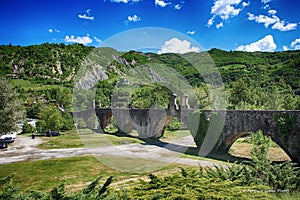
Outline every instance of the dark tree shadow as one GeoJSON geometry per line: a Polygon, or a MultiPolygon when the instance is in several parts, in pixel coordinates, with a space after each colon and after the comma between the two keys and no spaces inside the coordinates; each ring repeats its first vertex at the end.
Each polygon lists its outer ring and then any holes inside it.
{"type": "MultiPolygon", "coordinates": [[[[113,132],[108,132],[106,131],[105,133],[101,132],[98,130],[92,130],[95,132],[104,134],[118,136],[116,137],[128,138],[139,139],[137,140],[143,141],[142,145],[153,145],[157,146],[161,148],[167,149],[171,151],[187,155],[199,157],[203,157],[204,156],[199,156],[199,148],[191,146],[189,146],[178,144],[162,141],[158,139],[154,138],[142,138],[125,133],[121,131],[113,132]]],[[[246,163],[251,161],[251,159],[238,157],[231,155],[228,153],[218,153],[214,152],[209,154],[205,156],[205,158],[214,159],[214,160],[223,161],[231,163],[246,163]]]]}

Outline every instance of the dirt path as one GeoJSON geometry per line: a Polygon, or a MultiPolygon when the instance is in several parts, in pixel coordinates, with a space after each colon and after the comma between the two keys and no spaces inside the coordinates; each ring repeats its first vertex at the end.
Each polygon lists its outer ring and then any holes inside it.
{"type": "Polygon", "coordinates": [[[171,144],[166,143],[165,146],[156,145],[152,144],[128,144],[116,146],[110,146],[90,148],[77,148],[61,149],[45,150],[37,148],[37,145],[43,142],[41,138],[31,139],[30,137],[18,136],[15,142],[10,145],[8,149],[2,150],[0,152],[0,164],[4,164],[22,161],[31,160],[43,160],[53,158],[61,158],[79,156],[92,154],[98,156],[118,156],[128,158],[138,158],[163,162],[172,163],[176,163],[197,166],[208,166],[221,165],[217,162],[202,160],[187,158],[181,158],[178,152],[185,152],[185,147],[191,144],[191,138],[186,137],[182,140],[180,146],[175,142],[171,144]]]}

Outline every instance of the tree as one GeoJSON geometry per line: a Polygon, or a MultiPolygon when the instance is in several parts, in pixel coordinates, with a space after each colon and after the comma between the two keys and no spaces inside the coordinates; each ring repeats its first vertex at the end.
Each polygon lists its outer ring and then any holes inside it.
{"type": "Polygon", "coordinates": [[[22,133],[22,134],[33,133],[34,131],[34,127],[31,125],[26,121],[25,121],[23,126],[22,133]]]}
{"type": "Polygon", "coordinates": [[[24,109],[18,98],[18,95],[14,89],[13,89],[8,80],[1,78],[0,81],[0,135],[6,134],[7,132],[12,131],[16,131],[17,127],[15,122],[22,120],[24,117],[24,109]]]}
{"type": "Polygon", "coordinates": [[[61,111],[54,105],[50,104],[51,105],[45,105],[41,108],[39,113],[38,116],[40,120],[37,123],[37,129],[39,132],[46,131],[54,130],[55,131],[59,131],[64,125],[64,119],[63,119],[61,111]]]}

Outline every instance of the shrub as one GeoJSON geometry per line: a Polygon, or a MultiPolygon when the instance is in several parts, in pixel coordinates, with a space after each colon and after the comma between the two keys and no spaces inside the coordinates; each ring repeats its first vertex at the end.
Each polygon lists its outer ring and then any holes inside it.
{"type": "Polygon", "coordinates": [[[167,130],[171,131],[175,131],[179,129],[180,128],[182,124],[178,118],[173,118],[170,122],[167,127],[167,130]]]}

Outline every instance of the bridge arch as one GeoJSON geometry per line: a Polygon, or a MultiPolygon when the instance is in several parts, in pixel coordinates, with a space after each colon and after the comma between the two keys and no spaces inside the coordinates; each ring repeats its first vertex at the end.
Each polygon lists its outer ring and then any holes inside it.
{"type": "MultiPolygon", "coordinates": [[[[235,134],[230,138],[237,137],[233,140],[235,140],[235,142],[231,141],[232,145],[228,145],[230,146],[228,151],[227,152],[232,156],[244,158],[251,159],[251,155],[250,153],[254,146],[254,141],[252,138],[253,135],[258,133],[257,132],[253,133],[254,132],[241,132],[243,133],[235,134]]],[[[289,161],[292,159],[291,158],[283,148],[279,146],[276,142],[273,141],[271,137],[269,137],[270,143],[268,156],[271,161],[289,161]]],[[[229,144],[229,142],[225,140],[224,144],[225,143],[229,144]]]]}
{"type": "MultiPolygon", "coordinates": [[[[248,132],[255,132],[262,129],[264,135],[270,136],[273,141],[281,147],[292,160],[292,161],[300,163],[300,111],[298,110],[291,111],[253,110],[201,110],[205,113],[207,121],[212,114],[213,113],[218,113],[222,116],[225,116],[225,121],[221,135],[214,149],[215,151],[219,151],[221,153],[227,152],[235,141],[240,137],[244,135],[248,132]]],[[[186,126],[191,120],[189,117],[191,113],[195,111],[187,106],[178,108],[174,102],[175,97],[171,99],[168,109],[132,109],[126,108],[114,109],[114,113],[110,108],[97,108],[95,109],[102,131],[106,126],[113,115],[118,118],[117,122],[118,126],[121,130],[127,128],[128,124],[136,129],[140,137],[151,137],[160,138],[163,134],[168,124],[174,116],[182,120],[186,126]]],[[[73,116],[80,116],[85,119],[90,114],[91,110],[87,110],[81,112],[73,113],[73,116]]],[[[191,133],[196,131],[194,130],[190,130],[191,133]]]]}

